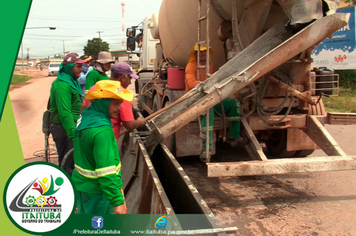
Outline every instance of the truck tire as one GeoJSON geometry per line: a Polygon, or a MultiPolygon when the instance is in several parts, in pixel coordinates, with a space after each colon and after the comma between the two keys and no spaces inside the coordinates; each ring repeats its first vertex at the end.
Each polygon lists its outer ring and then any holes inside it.
{"type": "Polygon", "coordinates": [[[158,99],[158,95],[156,95],[158,94],[154,95],[153,101],[152,108],[153,113],[159,110],[160,109],[158,99]]]}
{"type": "Polygon", "coordinates": [[[296,157],[305,157],[310,155],[316,150],[298,150],[298,152],[297,150],[293,156],[296,157]]]}
{"type": "Polygon", "coordinates": [[[273,156],[270,158],[289,158],[294,156],[296,151],[287,151],[287,129],[282,129],[284,130],[276,130],[270,139],[265,142],[268,152],[273,156]]]}

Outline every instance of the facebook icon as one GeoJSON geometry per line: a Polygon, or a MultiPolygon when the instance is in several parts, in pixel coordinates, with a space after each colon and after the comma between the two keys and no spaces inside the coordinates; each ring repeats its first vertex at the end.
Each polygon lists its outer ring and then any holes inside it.
{"type": "Polygon", "coordinates": [[[103,218],[100,216],[94,216],[92,219],[92,227],[96,229],[101,229],[103,226],[103,218]]]}

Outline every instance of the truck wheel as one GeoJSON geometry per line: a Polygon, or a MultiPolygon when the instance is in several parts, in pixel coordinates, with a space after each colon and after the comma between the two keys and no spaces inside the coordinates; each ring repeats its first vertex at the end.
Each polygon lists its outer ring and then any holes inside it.
{"type": "Polygon", "coordinates": [[[299,150],[295,152],[294,157],[305,157],[312,154],[315,150],[299,150]]]}
{"type": "Polygon", "coordinates": [[[292,157],[295,153],[295,151],[287,151],[287,129],[282,129],[284,130],[276,130],[269,140],[266,141],[266,146],[269,153],[273,155],[272,159],[273,158],[288,158],[292,157]]]}
{"type": "Polygon", "coordinates": [[[158,101],[158,95],[155,95],[153,101],[152,107],[152,111],[155,112],[159,110],[160,109],[158,101]]]}

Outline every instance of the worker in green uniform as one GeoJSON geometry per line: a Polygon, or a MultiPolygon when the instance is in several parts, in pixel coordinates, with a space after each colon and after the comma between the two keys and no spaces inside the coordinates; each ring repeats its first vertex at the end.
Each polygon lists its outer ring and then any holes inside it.
{"type": "Polygon", "coordinates": [[[114,61],[113,62],[112,56],[110,52],[102,51],[98,53],[98,59],[96,60],[92,70],[88,73],[86,77],[85,88],[85,94],[87,94],[89,89],[97,82],[101,80],[108,80],[109,78],[106,74],[106,72],[110,70],[111,66],[111,65],[114,61]]]}
{"type": "Polygon", "coordinates": [[[104,80],[96,83],[94,90],[89,91],[85,98],[87,100],[92,101],[92,104],[82,112],[77,124],[74,145],[74,155],[75,169],[73,172],[72,178],[79,194],[78,199],[78,214],[126,214],[127,210],[123,193],[123,186],[121,178],[121,165],[118,148],[114,133],[112,129],[112,124],[110,118],[116,118],[120,111],[123,100],[128,101],[133,101],[133,94],[129,91],[121,87],[120,81],[104,80]]]}
{"type": "Polygon", "coordinates": [[[79,55],[75,53],[70,53],[65,56],[63,61],[60,66],[59,73],[57,79],[53,81],[50,91],[50,103],[51,121],[50,132],[56,145],[58,156],[58,163],[70,176],[74,168],[73,153],[70,153],[66,159],[65,163],[62,163],[65,156],[73,147],[73,143],[75,132],[75,127],[83,101],[82,102],[81,89],[77,80],[82,70],[82,64],[86,62],[80,59],[79,55]]]}

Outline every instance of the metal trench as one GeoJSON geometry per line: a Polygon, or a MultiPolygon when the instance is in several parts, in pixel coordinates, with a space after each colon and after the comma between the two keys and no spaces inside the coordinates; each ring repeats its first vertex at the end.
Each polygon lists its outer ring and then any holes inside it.
{"type": "Polygon", "coordinates": [[[209,207],[201,197],[198,191],[175,158],[164,144],[158,144],[150,158],[144,146],[145,138],[149,133],[148,131],[135,131],[120,137],[119,144],[120,154],[122,165],[122,176],[128,211],[128,214],[156,214],[169,216],[171,222],[174,222],[173,229],[178,230],[186,230],[188,229],[196,235],[199,231],[199,235],[226,235],[226,232],[233,232],[237,230],[237,227],[227,228],[221,228],[209,207]],[[184,218],[192,218],[192,220],[181,220],[184,218]]]}

